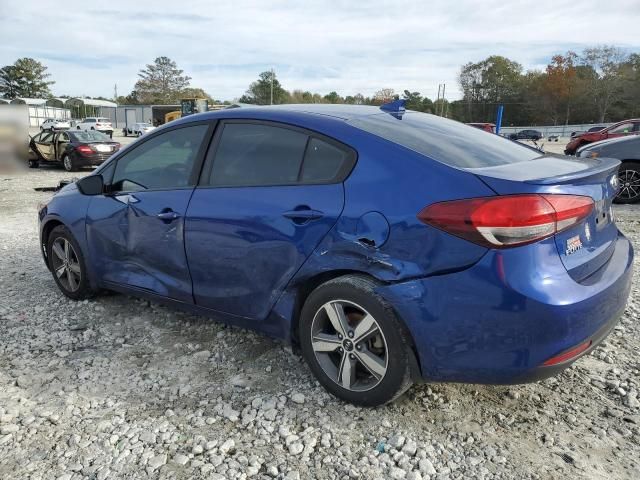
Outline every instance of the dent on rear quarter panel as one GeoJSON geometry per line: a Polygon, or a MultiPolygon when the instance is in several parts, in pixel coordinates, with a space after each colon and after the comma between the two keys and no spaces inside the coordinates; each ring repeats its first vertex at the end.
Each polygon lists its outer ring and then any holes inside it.
{"type": "Polygon", "coordinates": [[[436,162],[414,152],[368,134],[356,132],[350,144],[358,151],[358,163],[345,183],[345,207],[336,224],[305,262],[292,279],[272,311],[286,323],[297,320],[297,310],[302,306],[296,304],[297,292],[320,274],[351,272],[363,273],[386,283],[390,283],[468,268],[480,260],[487,249],[423,224],[416,216],[425,206],[442,201],[470,197],[495,195],[495,193],[474,175],[436,162]],[[364,233],[384,242],[373,246],[360,242],[364,233]]]}

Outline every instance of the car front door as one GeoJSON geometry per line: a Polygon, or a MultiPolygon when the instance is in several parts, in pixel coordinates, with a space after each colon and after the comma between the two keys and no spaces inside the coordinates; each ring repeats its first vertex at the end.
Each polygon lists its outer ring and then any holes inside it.
{"type": "Polygon", "coordinates": [[[31,142],[31,146],[35,151],[36,155],[40,158],[45,160],[50,161],[55,159],[54,138],[54,134],[53,131],[46,130],[34,136],[31,142]]]}
{"type": "Polygon", "coordinates": [[[188,303],[193,303],[191,280],[184,250],[184,224],[186,209],[193,191],[211,127],[209,123],[198,123],[171,129],[150,137],[119,157],[105,169],[105,194],[92,198],[86,217],[87,235],[91,260],[100,281],[107,285],[121,285],[188,303]]]}
{"type": "Polygon", "coordinates": [[[336,222],[343,209],[344,200],[343,181],[355,163],[355,152],[341,144],[305,131],[273,123],[242,121],[224,121],[217,130],[206,160],[202,176],[189,205],[185,230],[186,249],[193,282],[194,298],[198,305],[249,319],[264,320],[291,278],[336,222]]]}

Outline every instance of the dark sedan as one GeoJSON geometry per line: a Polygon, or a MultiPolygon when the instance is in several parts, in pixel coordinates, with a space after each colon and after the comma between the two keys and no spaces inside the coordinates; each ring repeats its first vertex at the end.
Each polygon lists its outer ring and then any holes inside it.
{"type": "Polygon", "coordinates": [[[532,140],[537,141],[544,137],[541,132],[536,130],[530,129],[526,129],[515,133],[510,134],[509,137],[512,140],[532,140]]]}
{"type": "Polygon", "coordinates": [[[30,149],[29,168],[37,168],[41,162],[49,162],[60,163],[68,171],[74,171],[81,167],[99,165],[120,149],[120,143],[112,141],[107,135],[97,131],[44,131],[31,138],[29,145],[30,149]]]}
{"type": "Polygon", "coordinates": [[[591,158],[606,157],[618,159],[622,162],[619,168],[618,174],[619,186],[619,192],[615,200],[616,203],[635,203],[640,201],[640,135],[633,135],[635,136],[618,138],[593,143],[583,147],[577,151],[576,156],[583,158],[591,158]]]}

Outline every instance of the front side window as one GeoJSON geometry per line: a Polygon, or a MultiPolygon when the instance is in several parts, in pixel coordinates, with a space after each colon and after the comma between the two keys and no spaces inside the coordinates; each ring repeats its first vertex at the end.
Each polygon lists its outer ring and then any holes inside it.
{"type": "Polygon", "coordinates": [[[165,132],[151,138],[118,159],[112,182],[111,191],[137,191],[149,189],[165,189],[180,188],[189,186],[191,173],[200,148],[208,128],[208,125],[195,125],[165,132]]]}
{"type": "Polygon", "coordinates": [[[291,184],[297,181],[303,158],[308,137],[306,134],[289,129],[260,124],[240,123],[230,123],[225,125],[220,138],[213,163],[209,184],[219,186],[246,186],[279,185],[291,184]]]}

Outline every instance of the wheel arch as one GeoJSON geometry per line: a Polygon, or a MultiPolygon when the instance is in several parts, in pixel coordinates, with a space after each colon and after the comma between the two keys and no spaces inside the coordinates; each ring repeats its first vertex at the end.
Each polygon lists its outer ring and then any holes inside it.
{"type": "Polygon", "coordinates": [[[41,230],[41,251],[46,265],[49,270],[51,268],[48,256],[47,249],[48,240],[52,230],[58,226],[67,226],[57,218],[51,218],[44,224],[41,230]]]}

